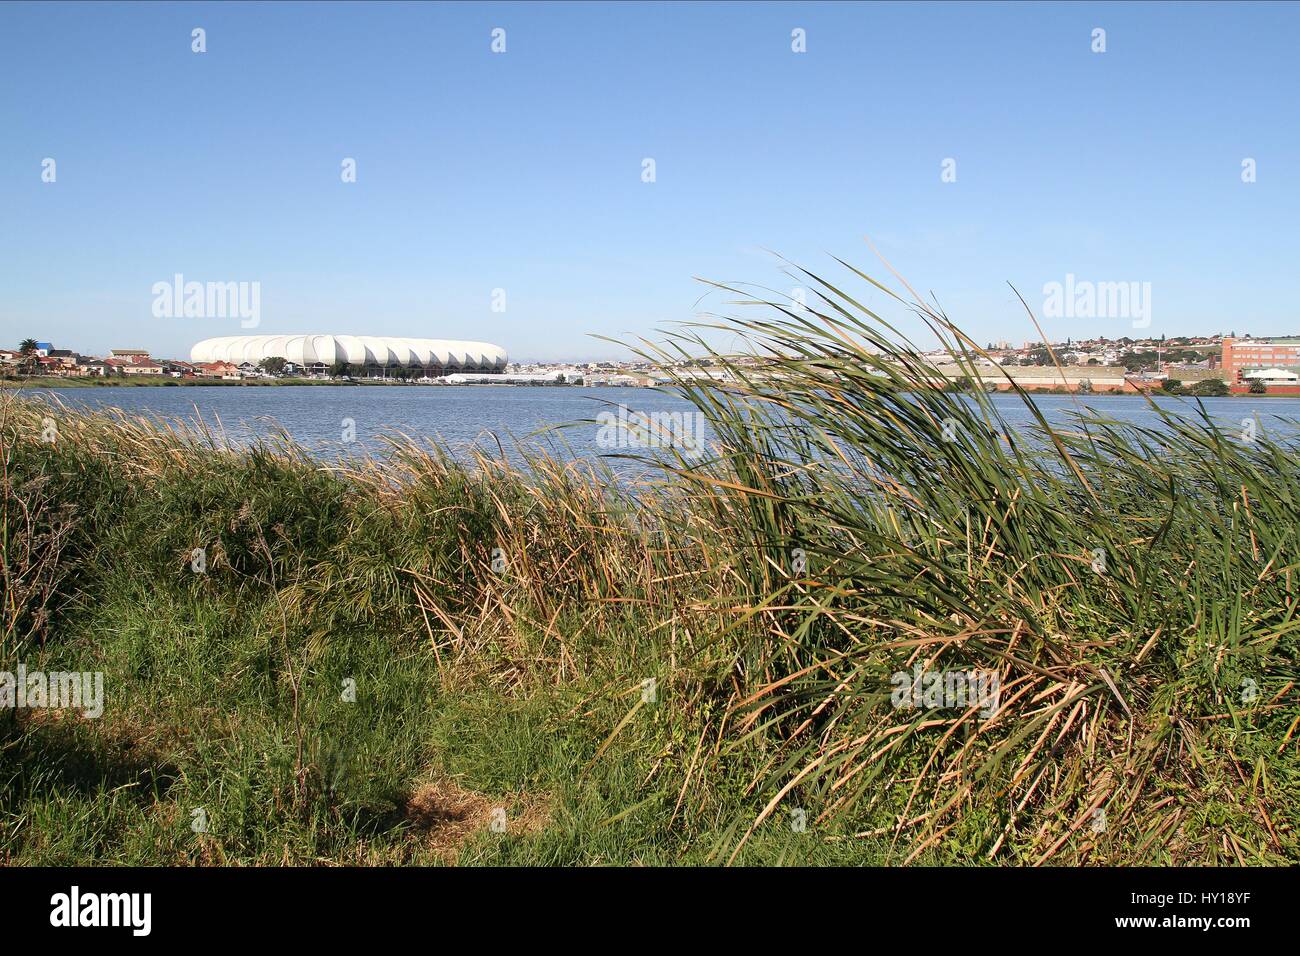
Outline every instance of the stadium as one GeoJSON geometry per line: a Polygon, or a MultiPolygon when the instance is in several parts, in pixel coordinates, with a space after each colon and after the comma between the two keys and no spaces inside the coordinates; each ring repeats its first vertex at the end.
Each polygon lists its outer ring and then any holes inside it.
{"type": "Polygon", "coordinates": [[[417,375],[434,377],[457,372],[502,373],[507,365],[507,353],[498,346],[482,342],[400,337],[314,334],[290,335],[245,335],[211,338],[199,342],[191,348],[191,361],[197,363],[227,362],[238,366],[247,363],[256,365],[268,358],[281,358],[309,372],[326,372],[341,362],[364,375],[385,374],[388,369],[404,368],[417,375]]]}

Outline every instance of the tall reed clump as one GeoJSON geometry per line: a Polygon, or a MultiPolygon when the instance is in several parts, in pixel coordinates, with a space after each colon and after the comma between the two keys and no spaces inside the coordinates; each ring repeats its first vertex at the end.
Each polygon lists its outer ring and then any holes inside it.
{"type": "Polygon", "coordinates": [[[12,660],[54,636],[80,591],[98,570],[90,558],[99,545],[91,526],[95,518],[111,515],[125,490],[125,479],[90,474],[72,465],[66,454],[71,446],[57,446],[57,423],[38,406],[30,407],[6,398],[0,400],[0,660],[12,660]],[[39,447],[39,455],[22,453],[39,447]]]}
{"type": "MultiPolygon", "coordinates": [[[[778,809],[798,808],[819,825],[877,824],[859,835],[887,839],[908,862],[944,841],[991,859],[1044,862],[1069,845],[1071,859],[1255,861],[1295,853],[1300,781],[1296,753],[1300,546],[1300,458],[1295,440],[1216,428],[1200,405],[1154,407],[1163,427],[1137,427],[1083,412],[1071,427],[1051,426],[1030,396],[1012,385],[1016,408],[1031,426],[1014,427],[989,394],[979,346],[918,297],[910,305],[977,389],[969,396],[934,387],[944,376],[906,338],[852,296],[810,272],[796,271],[816,295],[805,309],[722,285],[755,312],[679,333],[641,352],[663,363],[703,352],[722,373],[705,380],[675,372],[675,386],[705,414],[717,437],[716,455],[703,463],[679,462],[676,471],[718,540],[735,542],[732,558],[745,598],[725,611],[760,627],[735,647],[737,683],[725,736],[732,748],[764,743],[766,756],[750,783],[763,805],[737,846],[778,809]],[[966,672],[996,673],[1001,688],[994,708],[971,702],[917,708],[909,687],[966,672]],[[718,330],[743,339],[748,348],[722,355],[708,345],[718,330]]],[[[908,306],[883,285],[849,270],[908,306]]]]}

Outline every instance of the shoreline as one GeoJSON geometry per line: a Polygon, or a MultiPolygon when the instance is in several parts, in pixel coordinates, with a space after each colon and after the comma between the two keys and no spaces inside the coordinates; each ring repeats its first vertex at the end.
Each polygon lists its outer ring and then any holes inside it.
{"type": "MultiPolygon", "coordinates": [[[[10,379],[0,380],[0,390],[39,388],[53,389],[66,388],[70,389],[120,387],[130,388],[201,387],[233,388],[246,387],[318,387],[322,386],[391,387],[409,386],[414,387],[463,388],[502,386],[522,388],[583,388],[592,387],[642,389],[656,386],[612,385],[589,386],[568,382],[545,383],[479,382],[455,384],[352,379],[328,380],[298,378],[288,379],[253,379],[234,381],[222,380],[166,379],[138,376],[113,379],[96,378],[91,380],[48,377],[18,380],[10,379]]],[[[1173,398],[1207,398],[1295,399],[1300,397],[1294,394],[1233,392],[1216,396],[1202,396],[1167,392],[1161,389],[1129,392],[1113,391],[1099,391],[1088,393],[1056,389],[1028,389],[1024,392],[1038,396],[1053,396],[1142,398],[1148,395],[1173,398]]],[[[1015,394],[1012,390],[999,389],[997,394],[1015,394]]]]}
{"type": "MultiPolygon", "coordinates": [[[[93,388],[116,387],[143,388],[176,387],[257,387],[379,386],[384,387],[415,386],[460,388],[484,385],[505,385],[528,388],[537,387],[586,387],[575,383],[536,383],[528,384],[511,382],[491,383],[422,383],[413,381],[344,379],[340,380],[326,380],[301,378],[287,379],[207,380],[181,379],[138,376],[113,379],[102,378],[84,379],[51,377],[17,380],[0,380],[0,388],[22,389],[27,388],[93,388]]],[[[635,386],[610,386],[615,387],[639,387],[635,386]]]]}

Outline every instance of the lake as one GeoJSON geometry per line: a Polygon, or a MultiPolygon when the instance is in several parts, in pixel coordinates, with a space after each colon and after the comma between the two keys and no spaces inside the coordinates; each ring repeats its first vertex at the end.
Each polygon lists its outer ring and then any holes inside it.
{"type": "MultiPolygon", "coordinates": [[[[27,391],[29,397],[54,393],[69,406],[116,406],[135,413],[193,420],[198,413],[212,426],[219,422],[230,439],[241,443],[268,432],[275,421],[306,446],[327,457],[344,451],[379,450],[383,433],[399,431],[418,439],[433,438],[458,453],[476,442],[495,449],[494,435],[510,446],[515,440],[546,441],[545,431],[580,422],[587,423],[560,429],[565,447],[556,449],[565,456],[594,457],[615,454],[596,419],[602,412],[618,414],[619,407],[646,414],[685,412],[693,407],[676,396],[651,389],[611,387],[423,386],[317,386],[218,387],[182,386],[59,388],[27,391]],[[356,444],[343,442],[350,422],[356,444]]],[[[1300,412],[1300,398],[1243,397],[1203,399],[1211,416],[1235,433],[1245,418],[1256,416],[1263,431],[1296,433],[1300,412]]],[[[1064,423],[1084,404],[1104,416],[1146,425],[1158,425],[1160,421],[1140,396],[1076,396],[1043,394],[1034,399],[1049,421],[1064,423]]],[[[991,396],[1012,427],[1031,424],[1031,419],[1016,396],[1002,394],[991,396]]],[[[1160,396],[1161,406],[1195,408],[1190,400],[1160,396]]],[[[624,462],[613,462],[621,474],[636,466],[624,462]]]]}

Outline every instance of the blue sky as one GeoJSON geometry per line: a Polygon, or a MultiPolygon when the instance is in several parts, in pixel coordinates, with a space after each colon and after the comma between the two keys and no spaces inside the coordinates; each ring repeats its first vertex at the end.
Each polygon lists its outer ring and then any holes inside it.
{"type": "MultiPolygon", "coordinates": [[[[262,332],[319,331],[481,339],[505,346],[513,358],[597,358],[618,353],[587,334],[634,337],[726,306],[692,277],[790,287],[769,249],[818,271],[834,272],[831,254],[882,272],[863,235],[913,284],[980,340],[1035,338],[1008,281],[1038,309],[1046,282],[1078,279],[1151,283],[1151,333],[1300,332],[1291,288],[1300,250],[1300,81],[1294,54],[1300,35],[1300,7],[1289,5],[456,4],[0,4],[0,345],[30,336],[89,353],[133,345],[181,358],[198,338],[242,332],[237,319],[154,317],[152,284],[172,279],[260,282],[262,332]],[[191,52],[192,28],[206,29],[207,53],[191,52]],[[357,160],[357,183],[340,181],[343,158],[357,160]],[[506,29],[506,53],[491,52],[491,30],[506,29]],[[806,30],[807,53],[791,52],[792,29],[806,30]],[[1093,28],[1106,29],[1106,53],[1091,52],[1093,28]],[[1245,157],[1257,161],[1257,182],[1241,182],[1245,157]],[[57,181],[41,182],[44,158],[56,159],[57,181]],[[956,182],[940,181],[944,159],[956,159],[956,182]],[[656,182],[641,181],[645,157],[655,159],[656,182]],[[493,289],[505,289],[505,312],[493,311],[493,289]]],[[[1124,318],[1047,320],[1052,337],[1135,334],[1124,318]]]]}

